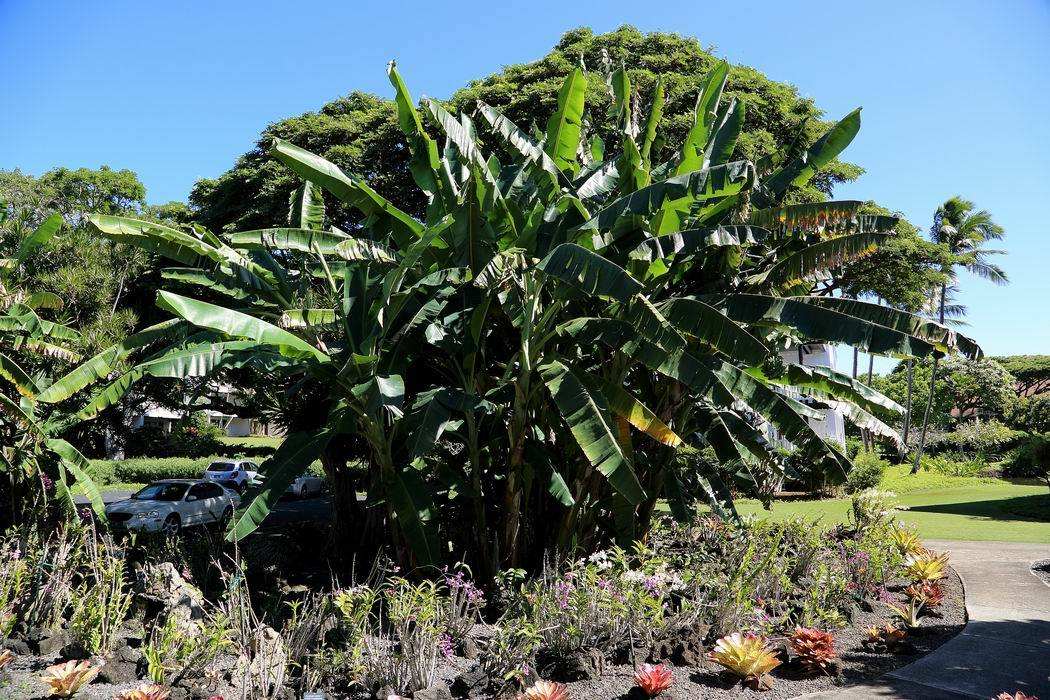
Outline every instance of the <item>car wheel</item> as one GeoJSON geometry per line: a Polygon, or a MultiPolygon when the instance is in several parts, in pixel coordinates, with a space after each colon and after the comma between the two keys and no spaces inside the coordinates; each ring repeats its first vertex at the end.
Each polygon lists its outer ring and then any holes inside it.
{"type": "Polygon", "coordinates": [[[170,514],[165,520],[162,526],[162,532],[168,536],[173,536],[177,534],[181,528],[181,518],[176,514],[170,514]]]}
{"type": "Polygon", "coordinates": [[[308,490],[306,484],[302,484],[299,489],[298,495],[300,499],[304,499],[308,497],[308,490]]]}

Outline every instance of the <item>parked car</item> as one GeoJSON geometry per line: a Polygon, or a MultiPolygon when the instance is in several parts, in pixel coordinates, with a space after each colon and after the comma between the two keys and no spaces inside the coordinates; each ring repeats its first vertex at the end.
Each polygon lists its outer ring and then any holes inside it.
{"type": "Polygon", "coordinates": [[[184,528],[212,523],[224,523],[229,521],[241,500],[237,493],[219,484],[204,480],[171,479],[152,482],[127,499],[109,504],[105,510],[111,528],[131,531],[162,532],[168,535],[174,535],[184,528]]]}
{"type": "Polygon", "coordinates": [[[216,460],[207,467],[203,475],[203,479],[232,487],[241,494],[247,487],[256,483],[258,479],[258,467],[254,462],[244,459],[231,459],[227,460],[216,460]]]}
{"type": "Polygon", "coordinates": [[[288,494],[303,498],[322,493],[324,489],[325,483],[323,479],[308,473],[305,473],[294,480],[289,486],[287,490],[288,494]]]}

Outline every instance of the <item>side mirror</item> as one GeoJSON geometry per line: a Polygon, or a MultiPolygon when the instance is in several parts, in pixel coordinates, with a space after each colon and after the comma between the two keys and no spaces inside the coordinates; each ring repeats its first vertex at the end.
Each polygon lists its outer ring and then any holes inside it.
{"type": "Polygon", "coordinates": [[[189,494],[191,495],[187,495],[186,499],[186,502],[190,502],[197,501],[198,497],[195,495],[189,494]]]}

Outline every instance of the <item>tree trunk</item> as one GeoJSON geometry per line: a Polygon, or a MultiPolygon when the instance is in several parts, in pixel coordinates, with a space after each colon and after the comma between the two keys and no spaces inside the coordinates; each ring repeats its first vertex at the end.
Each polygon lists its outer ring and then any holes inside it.
{"type": "MultiPolygon", "coordinates": [[[[921,463],[921,458],[923,455],[930,414],[935,391],[936,379],[939,357],[935,355],[933,362],[930,381],[929,394],[926,406],[915,459],[911,472],[913,474],[918,473],[921,463]]],[[[942,283],[940,292],[939,307],[939,321],[943,326],[945,315],[945,305],[946,283],[942,283]]]]}
{"type": "Polygon", "coordinates": [[[351,565],[355,557],[359,557],[366,562],[370,552],[363,551],[363,547],[377,545],[379,541],[374,536],[374,527],[367,516],[366,510],[357,497],[357,480],[349,469],[345,453],[336,446],[330,446],[321,454],[321,461],[331,491],[333,502],[333,516],[331,524],[329,546],[335,560],[344,565],[351,565]]]}
{"type": "Polygon", "coordinates": [[[912,399],[914,375],[914,360],[909,358],[907,366],[907,385],[905,411],[902,434],[903,432],[903,442],[907,447],[911,425],[912,409],[912,399]]]}

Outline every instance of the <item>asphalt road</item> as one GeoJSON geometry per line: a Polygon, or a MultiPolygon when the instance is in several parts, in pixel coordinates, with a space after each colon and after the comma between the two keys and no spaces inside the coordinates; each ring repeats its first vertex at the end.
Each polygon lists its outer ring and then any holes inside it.
{"type": "MultiPolygon", "coordinates": [[[[283,497],[274,508],[264,522],[264,527],[274,527],[296,522],[323,521],[331,519],[332,513],[332,501],[330,496],[323,494],[318,496],[301,499],[288,496],[283,497]]],[[[103,501],[108,504],[130,498],[133,492],[121,490],[110,491],[102,490],[103,501]]],[[[79,496],[75,499],[79,505],[88,505],[86,497],[79,496]]]]}

